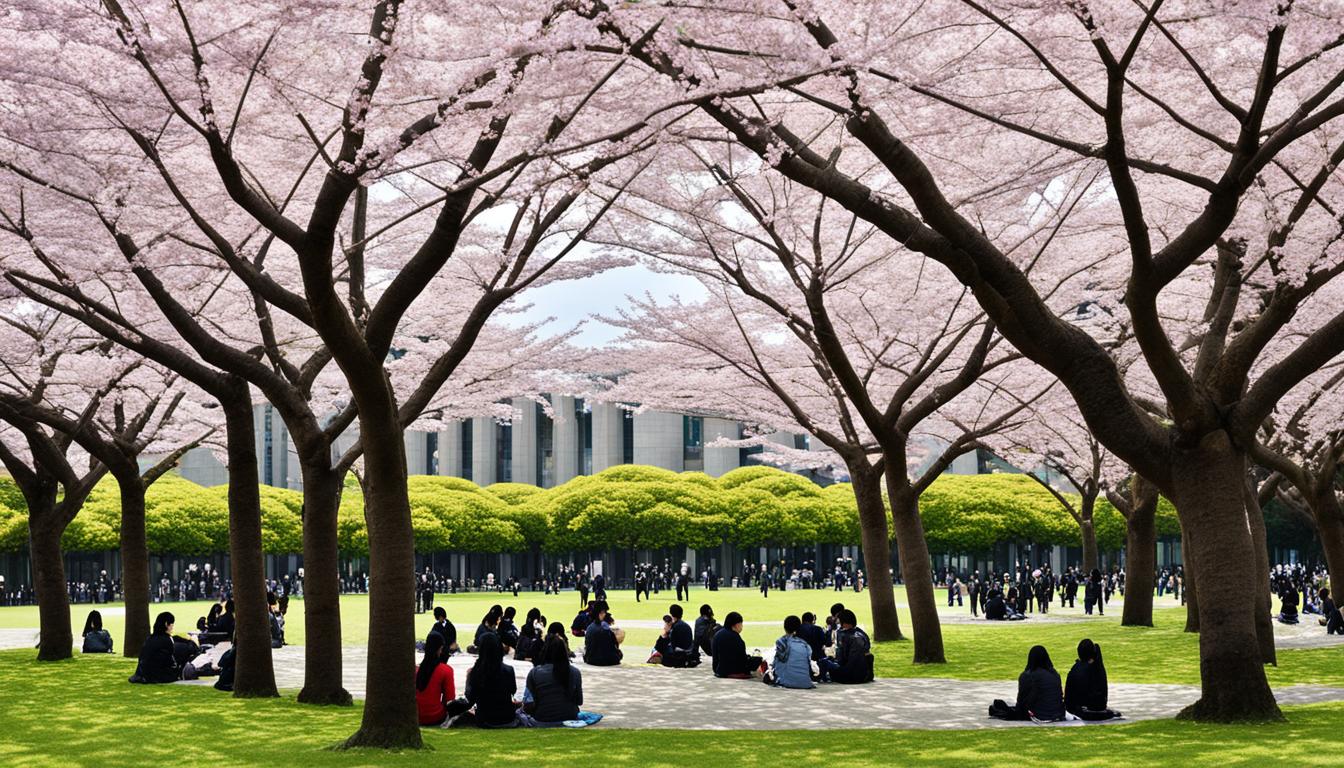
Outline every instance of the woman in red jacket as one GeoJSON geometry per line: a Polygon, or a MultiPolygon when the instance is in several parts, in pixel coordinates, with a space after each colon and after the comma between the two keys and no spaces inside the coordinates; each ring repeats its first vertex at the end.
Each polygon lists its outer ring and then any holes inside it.
{"type": "Polygon", "coordinates": [[[453,669],[444,662],[445,646],[443,636],[436,632],[431,632],[426,639],[424,657],[416,673],[416,699],[419,718],[419,723],[423,726],[437,726],[442,724],[448,719],[448,704],[456,698],[453,669]]]}

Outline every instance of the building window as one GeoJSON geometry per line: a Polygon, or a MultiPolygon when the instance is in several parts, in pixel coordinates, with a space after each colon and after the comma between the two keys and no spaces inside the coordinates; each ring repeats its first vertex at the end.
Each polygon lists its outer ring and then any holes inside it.
{"type": "Polygon", "coordinates": [[[579,464],[578,475],[592,475],[592,414],[584,400],[580,398],[575,400],[575,417],[578,428],[577,432],[579,464]]]}
{"type": "Polygon", "coordinates": [[[512,429],[512,424],[496,424],[496,482],[512,482],[512,443],[511,439],[512,429]]]}
{"type": "Polygon", "coordinates": [[[627,464],[634,464],[634,415],[632,411],[622,408],[621,410],[623,415],[622,426],[622,463],[627,464]]]}
{"type": "Polygon", "coordinates": [[[746,466],[752,463],[750,457],[763,453],[765,449],[760,445],[752,445],[754,446],[739,448],[739,466],[746,466]]]}
{"type": "Polygon", "coordinates": [[[262,483],[266,485],[274,485],[273,480],[273,407],[267,403],[263,408],[263,456],[262,483]]]}
{"type": "Polygon", "coordinates": [[[794,434],[794,448],[797,450],[809,450],[810,436],[807,434],[794,434]]]}
{"type": "Polygon", "coordinates": [[[540,403],[534,403],[536,428],[536,451],[537,483],[539,487],[548,488],[554,486],[555,470],[554,431],[554,421],[546,415],[540,403]]]}
{"type": "Polygon", "coordinates": [[[703,442],[703,418],[694,416],[683,416],[683,462],[685,471],[703,471],[704,467],[703,442]]]}
{"type": "Polygon", "coordinates": [[[461,445],[461,475],[464,479],[472,480],[473,476],[472,466],[473,458],[472,422],[468,419],[462,421],[460,425],[461,445]]]}
{"type": "Polygon", "coordinates": [[[427,432],[426,439],[426,462],[425,473],[429,475],[438,475],[439,458],[437,454],[439,445],[438,432],[427,432]]]}

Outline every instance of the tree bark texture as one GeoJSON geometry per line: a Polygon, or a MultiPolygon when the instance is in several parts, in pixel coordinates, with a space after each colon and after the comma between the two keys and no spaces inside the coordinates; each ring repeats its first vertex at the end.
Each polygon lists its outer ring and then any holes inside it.
{"type": "Polygon", "coordinates": [[[1174,447],[1170,473],[1172,496],[1183,526],[1189,531],[1190,550],[1197,567],[1194,574],[1199,594],[1201,698],[1181,712],[1181,718],[1217,722],[1262,721],[1283,719],[1267,680],[1261,658],[1255,619],[1258,601],[1245,599],[1254,590],[1263,590],[1261,574],[1254,572],[1259,561],[1250,529],[1244,495],[1247,461],[1224,431],[1207,434],[1196,445],[1174,447]]]}
{"type": "Polygon", "coordinates": [[[867,580],[872,619],[873,638],[877,641],[903,640],[899,623],[890,564],[891,549],[887,512],[882,495],[882,478],[876,473],[851,467],[851,478],[858,509],[863,555],[867,568],[867,580]]]}
{"type": "MultiPolygon", "coordinates": [[[[1344,585],[1344,579],[1338,578],[1336,574],[1344,575],[1344,514],[1332,483],[1327,481],[1318,488],[1312,507],[1326,561],[1328,573],[1332,576],[1332,585],[1337,584],[1344,585]]],[[[1340,598],[1332,594],[1337,603],[1340,598]]],[[[1335,587],[1332,593],[1339,588],[1335,587]]]]}
{"type": "MultiPolygon", "coordinates": [[[[1157,494],[1155,489],[1136,490],[1131,497],[1135,501],[1131,505],[1126,521],[1126,541],[1125,590],[1121,622],[1123,626],[1152,626],[1156,568],[1156,520],[1157,494]]],[[[1131,482],[1136,484],[1144,482],[1136,475],[1131,482]]]]}
{"type": "Polygon", "coordinates": [[[37,659],[41,661],[54,661],[72,658],[73,638],[70,607],[60,541],[65,526],[53,523],[56,515],[54,506],[36,515],[30,514],[30,553],[34,576],[34,586],[39,609],[40,637],[37,659]]]}
{"type": "Polygon", "coordinates": [[[410,514],[403,435],[389,389],[385,402],[359,402],[360,430],[364,445],[365,513],[370,550],[369,641],[365,704],[360,729],[345,742],[344,747],[417,748],[423,746],[415,701],[414,678],[410,671],[414,666],[414,541],[410,514]]]}
{"type": "Polygon", "coordinates": [[[1182,528],[1183,576],[1183,593],[1185,597],[1187,613],[1184,631],[1188,633],[1198,633],[1200,629],[1198,602],[1199,591],[1196,582],[1197,569],[1194,565],[1194,557],[1191,550],[1193,540],[1183,524],[1182,528]]]}
{"type": "Polygon", "coordinates": [[[304,685],[298,696],[299,703],[347,706],[352,704],[352,697],[343,686],[342,640],[339,595],[339,562],[337,536],[337,515],[342,492],[342,479],[330,467],[305,463],[303,467],[304,489],[303,524],[305,655],[304,685]]]}
{"type": "Polygon", "coordinates": [[[234,696],[239,698],[278,697],[272,661],[269,612],[262,546],[259,480],[253,430],[253,412],[246,385],[240,385],[235,396],[222,399],[226,422],[229,483],[228,489],[230,554],[236,618],[235,638],[236,664],[234,696]]]}
{"type": "Polygon", "coordinates": [[[118,476],[121,508],[121,533],[120,550],[122,565],[122,587],[125,609],[125,623],[122,650],[123,657],[137,658],[150,632],[149,577],[149,556],[147,551],[145,489],[139,474],[129,476],[118,476]]]}
{"type": "Polygon", "coordinates": [[[887,475],[888,493],[892,508],[893,524],[911,618],[915,663],[945,663],[946,659],[932,578],[931,561],[919,511],[918,498],[903,477],[895,477],[889,469],[887,475]]]}
{"type": "Polygon", "coordinates": [[[1262,663],[1277,665],[1272,614],[1273,604],[1268,582],[1270,570],[1266,532],[1263,513],[1248,479],[1243,485],[1243,495],[1252,541],[1256,556],[1255,565],[1255,589],[1256,601],[1255,624],[1262,663]]]}

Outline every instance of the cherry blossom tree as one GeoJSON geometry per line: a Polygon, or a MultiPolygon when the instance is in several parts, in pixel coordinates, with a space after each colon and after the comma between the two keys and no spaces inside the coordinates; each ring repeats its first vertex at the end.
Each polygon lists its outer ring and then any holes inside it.
{"type": "Polygon", "coordinates": [[[720,163],[702,157],[705,173],[677,185],[641,185],[618,204],[623,214],[596,236],[614,247],[640,251],[664,266],[702,277],[712,300],[694,307],[643,302],[621,322],[631,331],[628,339],[664,346],[660,380],[677,388],[688,351],[697,355],[705,371],[723,372],[785,417],[774,424],[797,424],[842,458],[857,496],[877,637],[900,638],[888,574],[881,565],[890,561],[888,516],[881,499],[884,485],[912,618],[916,663],[945,662],[928,549],[918,509],[918,497],[960,454],[979,446],[983,437],[1005,427],[1033,397],[1008,384],[1037,368],[1009,366],[1018,357],[944,269],[893,245],[871,227],[806,188],[761,175],[749,160],[739,171],[731,149],[720,163]],[[943,446],[925,462],[911,460],[932,439],[943,446]]]}
{"type": "MultiPolygon", "coordinates": [[[[818,191],[907,247],[945,265],[971,291],[1005,338],[1069,389],[1097,440],[1173,500],[1187,533],[1200,599],[1202,695],[1184,716],[1216,722],[1281,718],[1260,662],[1272,656],[1272,627],[1260,619],[1261,565],[1266,559],[1262,520],[1247,491],[1247,453],[1261,424],[1284,394],[1344,350],[1344,312],[1308,300],[1344,270],[1338,243],[1343,69],[1342,16],[1301,4],[1200,2],[992,4],[961,0],[916,4],[740,1],[713,5],[589,3],[583,10],[614,51],[628,52],[663,77],[663,87],[700,107],[704,141],[731,140],[753,151],[779,175],[818,191]],[[1028,265],[1053,262],[1060,269],[1080,268],[1097,250],[1050,249],[1040,257],[1012,253],[992,223],[1027,211],[1015,190],[1048,188],[1057,178],[1090,171],[1099,174],[1109,197],[1095,207],[1118,250],[1103,263],[1109,285],[1126,285],[1114,312],[1127,316],[1144,362],[1162,392],[1169,418],[1158,419],[1136,399],[1108,347],[1049,306],[1028,265]],[[1296,318],[1304,336],[1274,364],[1256,368],[1267,346],[1296,318]],[[1190,336],[1182,332],[1205,305],[1216,308],[1205,328],[1190,336]],[[1172,327],[1164,312],[1184,308],[1172,327]]],[[[645,83],[645,98],[662,97],[645,83]]]]}

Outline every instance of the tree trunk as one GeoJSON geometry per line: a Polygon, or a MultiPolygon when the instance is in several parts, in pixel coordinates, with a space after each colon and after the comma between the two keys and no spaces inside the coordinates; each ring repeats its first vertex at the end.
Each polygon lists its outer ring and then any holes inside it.
{"type": "MultiPolygon", "coordinates": [[[[1332,577],[1332,586],[1337,583],[1344,586],[1344,543],[1344,512],[1334,491],[1332,482],[1328,480],[1321,483],[1311,506],[1317,526],[1328,572],[1332,577]]],[[[1338,603],[1340,597],[1332,595],[1338,603]]]]}
{"type": "Polygon", "coordinates": [[[872,621],[873,638],[878,641],[902,640],[894,594],[893,581],[890,568],[891,556],[887,511],[882,498],[881,478],[874,472],[851,467],[851,478],[858,508],[863,556],[868,568],[867,574],[872,621]]]}
{"type": "Polygon", "coordinates": [[[300,703],[349,706],[353,699],[343,686],[342,635],[341,630],[337,520],[343,480],[328,465],[304,462],[303,467],[304,491],[303,524],[305,655],[304,686],[297,697],[300,703]]]}
{"type": "MultiPolygon", "coordinates": [[[[1093,569],[1097,568],[1099,561],[1095,525],[1091,515],[1086,515],[1079,521],[1083,553],[1083,572],[1090,574],[1093,569]]],[[[1083,505],[1087,506],[1086,500],[1083,505]]]]}
{"type": "Polygon", "coordinates": [[[364,443],[365,516],[368,531],[370,571],[369,602],[369,639],[365,702],[360,729],[345,742],[345,747],[420,748],[422,744],[415,700],[414,676],[410,673],[414,666],[414,542],[408,497],[407,472],[402,431],[390,393],[384,403],[359,403],[360,432],[364,443]]]}
{"type": "Polygon", "coordinates": [[[122,654],[129,658],[137,658],[150,632],[149,577],[149,558],[147,549],[145,488],[139,474],[117,477],[120,492],[121,514],[121,532],[120,549],[122,565],[122,589],[125,607],[125,622],[122,654]]]}
{"type": "Polygon", "coordinates": [[[945,663],[946,660],[932,577],[931,561],[918,508],[918,498],[903,476],[897,476],[888,468],[887,475],[888,496],[891,502],[895,535],[911,617],[915,663],[945,663]]]}
{"type": "Polygon", "coordinates": [[[1182,585],[1187,611],[1186,623],[1184,631],[1188,633],[1199,633],[1200,627],[1198,604],[1198,591],[1195,574],[1197,570],[1193,564],[1193,555],[1191,551],[1191,537],[1182,525],[1182,543],[1183,561],[1182,568],[1183,574],[1182,585]]]}
{"type": "Polygon", "coordinates": [[[234,696],[240,698],[277,697],[270,641],[270,623],[262,546],[259,483],[251,401],[246,385],[240,385],[240,392],[229,398],[221,398],[226,420],[229,484],[228,491],[230,552],[236,619],[235,637],[236,661],[234,696]]]}
{"type": "Polygon", "coordinates": [[[1273,608],[1271,595],[1268,583],[1268,575],[1270,570],[1267,541],[1263,514],[1248,478],[1243,484],[1243,497],[1246,507],[1252,542],[1256,557],[1254,569],[1256,604],[1255,624],[1262,663],[1277,665],[1272,614],[1273,608]]]}
{"type": "Polygon", "coordinates": [[[72,658],[73,638],[67,581],[64,570],[60,540],[65,526],[53,524],[52,520],[56,515],[53,509],[47,509],[34,516],[30,510],[30,554],[34,575],[34,587],[39,608],[40,637],[38,661],[51,661],[72,658]]]}
{"type": "Polygon", "coordinates": [[[1259,561],[1254,548],[1243,493],[1246,475],[1245,456],[1232,445],[1229,435],[1220,431],[1205,435],[1196,446],[1175,446],[1171,466],[1171,497],[1190,536],[1191,552],[1197,565],[1195,577],[1200,594],[1200,638],[1201,698],[1181,712],[1180,718],[1219,722],[1282,720],[1282,715],[1268,684],[1260,656],[1254,613],[1257,609],[1255,599],[1245,599],[1252,590],[1262,589],[1261,574],[1254,572],[1259,561]]]}
{"type": "MultiPolygon", "coordinates": [[[[1131,490],[1132,502],[1126,522],[1126,541],[1125,589],[1121,626],[1152,626],[1156,567],[1156,529],[1155,516],[1157,504],[1157,491],[1148,486],[1131,490]]],[[[1131,480],[1132,484],[1147,483],[1136,475],[1131,480]]]]}

